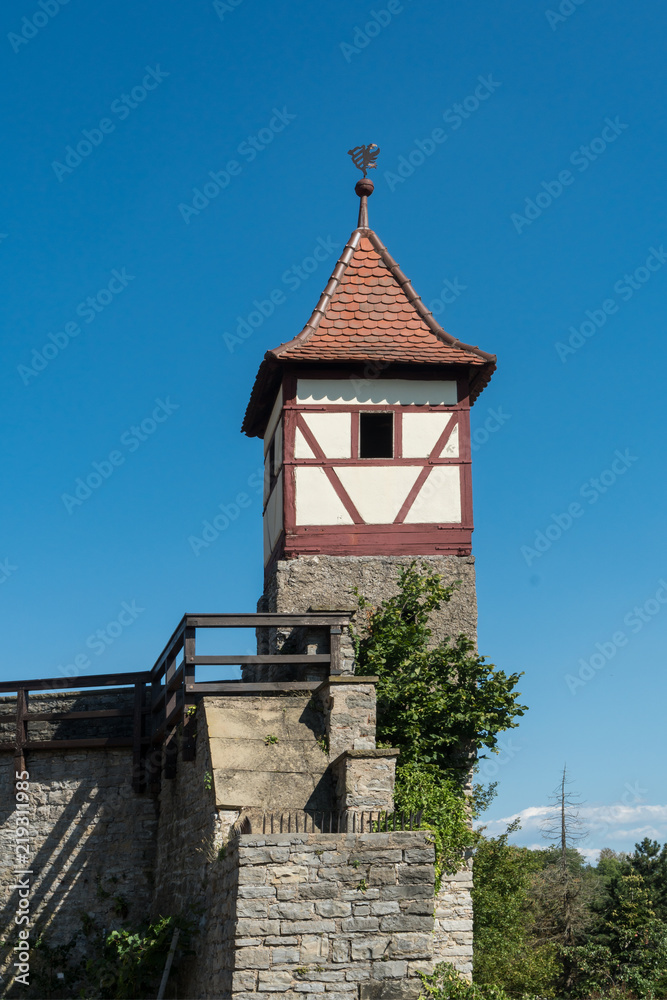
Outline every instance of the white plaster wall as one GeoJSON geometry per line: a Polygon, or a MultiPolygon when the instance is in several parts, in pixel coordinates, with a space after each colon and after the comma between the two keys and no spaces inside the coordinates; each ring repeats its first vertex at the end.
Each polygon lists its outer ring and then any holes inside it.
{"type": "Polygon", "coordinates": [[[344,405],[348,403],[395,404],[406,405],[413,404],[428,405],[451,405],[457,403],[457,387],[455,381],[384,379],[299,379],[297,383],[297,402],[305,404],[329,404],[344,405]]]}
{"type": "Polygon", "coordinates": [[[351,458],[351,413],[314,413],[303,413],[304,419],[327,458],[351,458]]]}
{"type": "Polygon", "coordinates": [[[448,466],[436,466],[431,472],[405,518],[405,523],[461,523],[461,494],[460,471],[458,466],[446,465],[448,466]]]}
{"type": "Polygon", "coordinates": [[[419,466],[368,466],[364,467],[352,466],[336,467],[337,474],[364,521],[370,524],[384,524],[393,522],[421,470],[419,466]]]}
{"type": "Polygon", "coordinates": [[[296,486],[296,523],[300,525],[320,525],[353,524],[352,519],[335,492],[322,468],[317,466],[300,467],[295,470],[296,486]]]}
{"type": "Polygon", "coordinates": [[[315,456],[310,446],[307,442],[301,430],[297,426],[295,437],[295,457],[300,459],[309,458],[314,458],[315,456]]]}
{"type": "Polygon", "coordinates": [[[443,449],[440,457],[459,457],[459,426],[457,422],[454,427],[452,432],[443,449]]]}
{"type": "Polygon", "coordinates": [[[264,438],[264,449],[265,455],[268,450],[269,445],[277,423],[281,415],[283,402],[283,393],[282,386],[280,386],[267,426],[264,438]]]}
{"type": "Polygon", "coordinates": [[[423,413],[402,413],[402,456],[407,458],[428,456],[451,418],[451,412],[427,412],[423,413]]]}
{"type": "Polygon", "coordinates": [[[274,548],[283,527],[283,474],[281,470],[264,513],[264,523],[265,563],[267,562],[274,548]]]}

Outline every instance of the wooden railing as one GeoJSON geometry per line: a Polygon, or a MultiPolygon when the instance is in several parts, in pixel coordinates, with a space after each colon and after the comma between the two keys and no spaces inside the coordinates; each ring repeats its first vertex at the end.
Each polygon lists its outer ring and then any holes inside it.
{"type": "Polygon", "coordinates": [[[143,791],[147,783],[154,789],[159,785],[163,761],[165,777],[174,777],[176,768],[176,736],[179,725],[183,727],[182,746],[183,760],[193,759],[195,752],[195,723],[193,710],[199,694],[243,695],[298,690],[315,690],[320,681],[272,681],[250,682],[235,680],[196,682],[196,665],[314,665],[327,668],[327,674],[339,674],[342,670],[340,641],[343,627],[349,623],[349,616],[339,612],[312,612],[304,614],[213,614],[185,615],[150,671],[100,675],[0,682],[0,694],[16,694],[16,711],[11,714],[0,714],[0,724],[11,724],[15,729],[15,739],[0,741],[0,751],[14,752],[16,771],[26,770],[25,754],[32,750],[69,750],[99,748],[133,747],[133,786],[143,791]],[[196,655],[197,630],[204,628],[263,628],[287,631],[300,627],[327,630],[329,637],[329,652],[325,654],[276,653],[255,655],[196,655]],[[93,710],[30,712],[30,693],[102,688],[110,695],[132,694],[131,707],[93,710]],[[121,719],[132,717],[131,735],[56,739],[32,739],[28,727],[35,722],[75,723],[85,720],[121,719]]]}

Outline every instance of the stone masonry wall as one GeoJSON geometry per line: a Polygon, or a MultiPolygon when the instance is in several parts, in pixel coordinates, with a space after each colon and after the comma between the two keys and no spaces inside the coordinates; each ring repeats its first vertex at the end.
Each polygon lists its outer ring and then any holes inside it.
{"type": "MultiPolygon", "coordinates": [[[[120,926],[123,917],[138,923],[150,908],[157,817],[153,800],[132,791],[132,752],[121,748],[64,752],[33,751],[28,754],[31,848],[30,902],[32,946],[41,933],[51,946],[64,943],[82,932],[81,914],[88,914],[99,928],[120,926]]],[[[0,928],[12,947],[15,942],[14,916],[18,905],[18,892],[10,887],[16,884],[14,852],[15,807],[13,754],[0,753],[0,928]]],[[[5,946],[0,955],[3,988],[7,988],[12,960],[5,946]]],[[[17,985],[8,995],[26,995],[25,987],[17,985]]]]}
{"type": "Polygon", "coordinates": [[[441,886],[435,901],[435,914],[433,956],[434,965],[440,962],[450,962],[468,979],[472,979],[473,935],[473,917],[471,901],[471,893],[473,885],[472,858],[468,857],[465,868],[452,875],[443,874],[441,886]]]}
{"type": "Polygon", "coordinates": [[[474,562],[474,557],[440,556],[343,556],[317,555],[276,562],[267,582],[261,605],[262,610],[273,612],[304,612],[311,608],[342,610],[358,606],[353,587],[375,604],[397,592],[397,576],[400,569],[408,566],[414,561],[427,565],[442,574],[446,583],[462,582],[450,601],[432,616],[431,625],[436,641],[448,634],[464,633],[476,641],[477,613],[474,562]]]}
{"type": "MultiPolygon", "coordinates": [[[[374,605],[397,593],[397,577],[399,570],[415,562],[427,565],[441,574],[447,584],[461,581],[451,600],[430,618],[434,643],[446,636],[462,632],[477,643],[477,610],[474,557],[440,556],[341,556],[319,555],[279,561],[272,567],[260,605],[261,610],[283,612],[304,612],[310,609],[346,610],[356,608],[355,586],[374,605]]],[[[443,879],[437,902],[436,949],[437,961],[450,961],[468,977],[472,975],[472,870],[470,861],[466,870],[451,878],[443,879]]]]}
{"type": "Polygon", "coordinates": [[[417,971],[431,969],[433,916],[434,852],[423,831],[366,834],[296,834],[239,836],[235,844],[238,860],[235,955],[231,995],[236,1000],[266,1000],[279,994],[287,1000],[314,993],[326,994],[328,1000],[396,1000],[415,996],[421,991],[417,971]]]}

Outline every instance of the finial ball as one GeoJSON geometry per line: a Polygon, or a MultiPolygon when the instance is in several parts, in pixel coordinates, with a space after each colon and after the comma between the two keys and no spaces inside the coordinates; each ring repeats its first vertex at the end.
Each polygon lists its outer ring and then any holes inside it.
{"type": "Polygon", "coordinates": [[[366,177],[359,179],[355,186],[355,192],[359,197],[366,196],[370,196],[374,190],[374,184],[370,178],[366,177]]]}

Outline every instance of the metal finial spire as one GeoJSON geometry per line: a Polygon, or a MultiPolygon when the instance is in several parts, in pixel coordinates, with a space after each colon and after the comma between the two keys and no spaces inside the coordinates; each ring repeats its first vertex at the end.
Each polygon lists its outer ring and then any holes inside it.
{"type": "Polygon", "coordinates": [[[380,147],[374,144],[355,147],[348,152],[357,168],[363,172],[363,178],[358,181],[355,187],[355,191],[360,198],[360,205],[358,223],[358,228],[369,228],[368,221],[368,210],[367,199],[373,193],[374,187],[373,183],[367,176],[367,169],[376,168],[376,160],[380,152],[380,147]]]}

